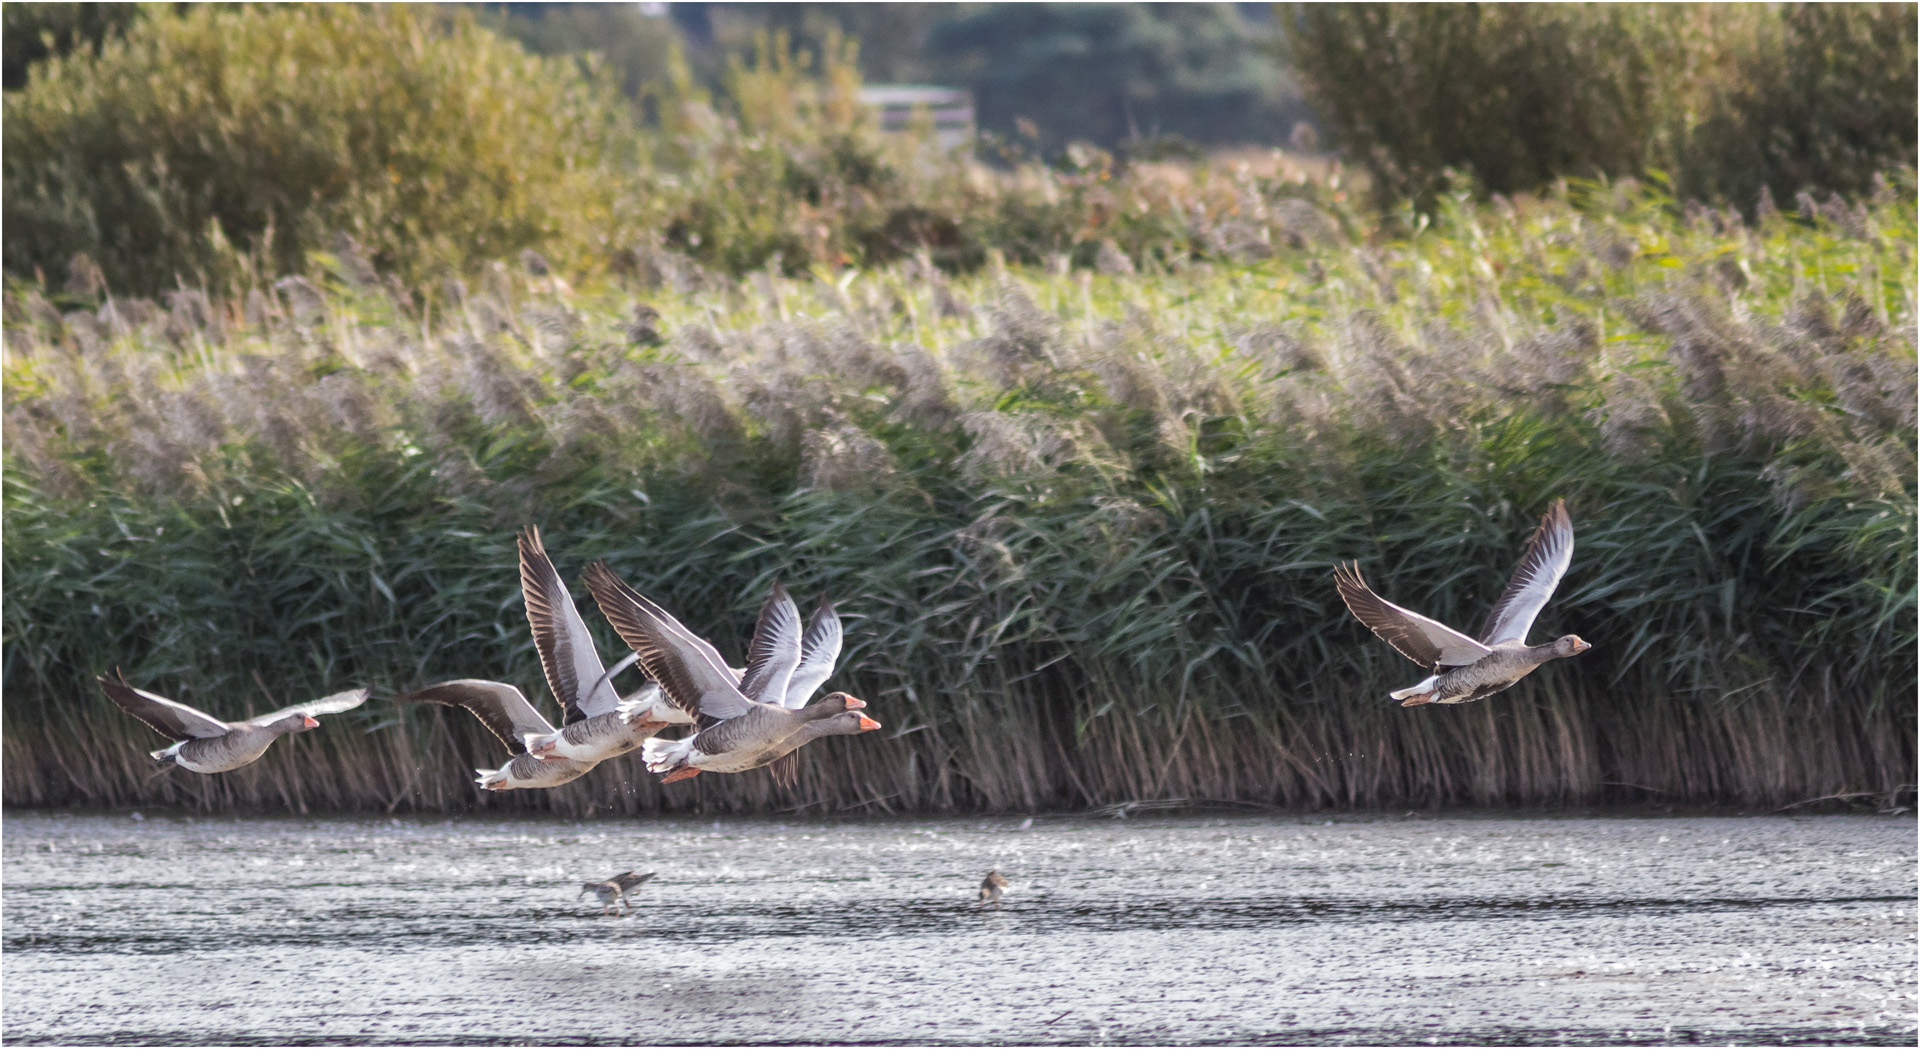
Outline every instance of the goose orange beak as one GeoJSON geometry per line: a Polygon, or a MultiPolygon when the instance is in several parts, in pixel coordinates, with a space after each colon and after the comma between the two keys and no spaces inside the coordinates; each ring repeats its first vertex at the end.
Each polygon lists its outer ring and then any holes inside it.
{"type": "Polygon", "coordinates": [[[867,704],[863,701],[854,696],[848,695],[845,702],[846,708],[850,710],[858,710],[866,708],[867,704]]]}
{"type": "Polygon", "coordinates": [[[863,714],[860,717],[859,726],[861,731],[870,731],[879,729],[883,727],[881,723],[863,714]]]}
{"type": "Polygon", "coordinates": [[[303,720],[302,727],[306,729],[316,728],[320,724],[317,719],[309,715],[303,715],[303,720]]]}

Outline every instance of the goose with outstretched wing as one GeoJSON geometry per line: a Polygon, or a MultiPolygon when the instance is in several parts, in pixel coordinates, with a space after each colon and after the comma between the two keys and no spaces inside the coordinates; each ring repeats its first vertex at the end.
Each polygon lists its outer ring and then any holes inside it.
{"type": "Polygon", "coordinates": [[[563,758],[591,764],[632,751],[669,724],[692,724],[692,718],[670,703],[662,703],[659,687],[651,682],[626,698],[616,694],[611,676],[638,660],[632,654],[609,670],[603,667],[593,639],[568,590],[546,552],[538,528],[529,526],[517,537],[525,610],[548,685],[564,712],[560,728],[526,737],[526,752],[541,758],[563,758]]]}
{"type": "MultiPolygon", "coordinates": [[[[782,704],[791,709],[799,709],[805,706],[812,695],[833,673],[843,646],[842,624],[831,602],[822,597],[801,639],[801,657],[791,676],[782,704]]],[[[823,720],[811,722],[749,767],[767,767],[776,785],[789,788],[798,782],[798,749],[817,739],[840,735],[853,735],[882,728],[881,723],[856,708],[823,720]]]]}
{"type": "Polygon", "coordinates": [[[199,773],[218,773],[240,768],[260,758],[275,739],[287,734],[306,731],[319,726],[318,715],[339,713],[360,706],[369,695],[366,689],[350,690],[239,722],[225,722],[193,707],[132,687],[123,673],[116,669],[116,676],[97,679],[106,695],[123,710],[175,742],[171,746],[151,752],[153,758],[199,773]]]}
{"type": "Polygon", "coordinates": [[[515,685],[483,679],[457,679],[432,685],[394,698],[396,704],[427,703],[460,707],[472,713],[514,755],[497,769],[476,768],[476,783],[486,791],[550,788],[575,780],[593,768],[596,762],[557,757],[542,758],[527,752],[526,738],[548,736],[556,730],[515,685]]]}
{"type": "Polygon", "coordinates": [[[793,677],[802,660],[800,618],[791,598],[778,583],[761,611],[745,676],[736,678],[711,644],[688,630],[670,614],[626,585],[601,561],[586,570],[586,583],[603,613],[639,657],[640,664],[675,704],[695,719],[699,731],[681,740],[650,739],[642,746],[649,770],[664,774],[662,782],[672,782],[704,772],[741,772],[779,756],[781,744],[808,725],[866,705],[842,691],[796,709],[783,702],[794,686],[793,677]]]}
{"type": "Polygon", "coordinates": [[[1573,548],[1573,528],[1563,500],[1556,500],[1540,521],[1517,568],[1488,617],[1479,639],[1469,637],[1443,624],[1380,598],[1364,582],[1356,564],[1335,567],[1336,588],[1355,618],[1410,659],[1431,671],[1429,677],[1415,685],[1389,694],[1406,706],[1431,703],[1456,704],[1481,699],[1509,688],[1544,662],[1585,652],[1592,645],[1571,634],[1541,645],[1527,645],[1525,637],[1569,567],[1573,548]]]}

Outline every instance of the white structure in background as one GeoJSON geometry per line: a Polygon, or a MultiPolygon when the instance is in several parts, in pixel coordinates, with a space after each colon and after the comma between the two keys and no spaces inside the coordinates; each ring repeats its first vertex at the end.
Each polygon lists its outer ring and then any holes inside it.
{"type": "Polygon", "coordinates": [[[932,117],[936,140],[941,147],[948,149],[971,143],[975,134],[975,112],[971,94],[967,90],[927,85],[880,84],[863,86],[859,93],[859,102],[876,110],[881,128],[886,131],[905,131],[911,127],[918,107],[925,106],[932,117]]]}

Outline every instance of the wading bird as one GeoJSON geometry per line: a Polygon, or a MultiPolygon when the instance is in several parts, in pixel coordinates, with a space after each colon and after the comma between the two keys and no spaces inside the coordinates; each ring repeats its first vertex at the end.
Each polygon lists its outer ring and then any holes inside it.
{"type": "Polygon", "coordinates": [[[598,606],[637,655],[644,671],[659,684],[671,700],[696,719],[699,731],[681,740],[650,739],[642,746],[649,771],[664,774],[662,782],[674,782],[706,771],[733,773],[747,770],[783,756],[782,745],[808,725],[866,705],[842,691],[797,709],[784,705],[796,669],[802,661],[798,611],[782,586],[776,584],[760,615],[745,676],[736,680],[712,645],[685,628],[676,618],[627,586],[602,562],[593,562],[584,575],[598,606]]]}
{"type": "Polygon", "coordinates": [[[236,723],[224,722],[194,708],[132,687],[117,668],[118,680],[101,676],[98,680],[105,693],[120,708],[175,742],[172,746],[150,752],[156,760],[173,763],[196,773],[220,773],[242,767],[260,758],[275,739],[284,734],[307,731],[320,725],[315,715],[339,713],[360,706],[368,696],[366,688],[343,692],[236,723]]]}
{"type": "Polygon", "coordinates": [[[618,904],[630,912],[633,908],[625,895],[627,891],[654,877],[654,873],[636,874],[632,871],[624,872],[604,881],[584,883],[579,894],[594,893],[603,906],[603,915],[609,913],[612,906],[618,904]]]}
{"type": "Polygon", "coordinates": [[[1381,598],[1368,589],[1355,564],[1339,566],[1335,571],[1336,587],[1353,615],[1380,637],[1431,672],[1429,677],[1413,686],[1389,693],[1404,706],[1432,703],[1457,704],[1481,699],[1507,689],[1547,660],[1574,656],[1592,646],[1572,633],[1544,645],[1528,646],[1524,637],[1569,567],[1573,546],[1573,529],[1563,500],[1556,500],[1539,524],[1515,572],[1493,608],[1478,640],[1381,598]]]}
{"type": "Polygon", "coordinates": [[[991,904],[995,906],[999,905],[1004,892],[1009,886],[1008,880],[996,870],[990,870],[982,881],[979,890],[979,899],[981,905],[991,904]]]}

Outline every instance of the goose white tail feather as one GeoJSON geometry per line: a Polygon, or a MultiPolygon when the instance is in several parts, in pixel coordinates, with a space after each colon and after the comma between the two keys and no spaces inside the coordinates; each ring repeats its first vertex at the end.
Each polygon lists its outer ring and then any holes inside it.
{"type": "Polygon", "coordinates": [[[154,760],[164,761],[172,760],[187,741],[179,741],[167,747],[149,752],[154,760]]]}
{"type": "Polygon", "coordinates": [[[1403,700],[1431,693],[1439,675],[1434,675],[1413,686],[1389,693],[1390,697],[1396,700],[1403,700]]]}
{"type": "Polygon", "coordinates": [[[693,753],[692,736],[683,739],[663,740],[657,737],[646,740],[642,746],[643,757],[648,771],[656,773],[665,773],[684,765],[693,753]]]}
{"type": "Polygon", "coordinates": [[[504,788],[498,785],[505,783],[508,778],[506,767],[493,770],[474,768],[477,775],[476,784],[485,790],[499,790],[504,788]]]}

